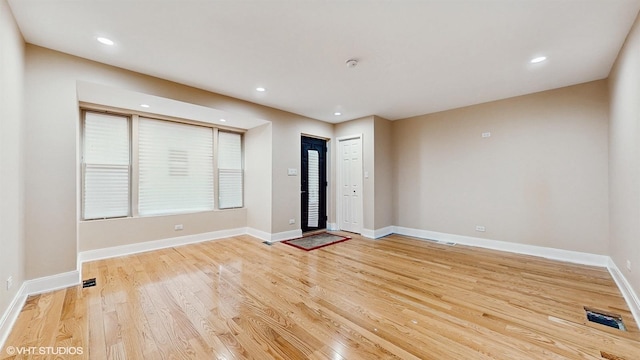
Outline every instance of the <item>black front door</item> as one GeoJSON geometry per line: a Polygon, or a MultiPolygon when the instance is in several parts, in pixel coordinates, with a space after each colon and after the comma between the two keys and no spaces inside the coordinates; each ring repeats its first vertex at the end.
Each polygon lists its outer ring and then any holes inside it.
{"type": "Polygon", "coordinates": [[[326,171],[326,140],[302,136],[301,171],[301,225],[303,232],[311,231],[321,229],[326,229],[326,190],[327,186],[326,171]]]}

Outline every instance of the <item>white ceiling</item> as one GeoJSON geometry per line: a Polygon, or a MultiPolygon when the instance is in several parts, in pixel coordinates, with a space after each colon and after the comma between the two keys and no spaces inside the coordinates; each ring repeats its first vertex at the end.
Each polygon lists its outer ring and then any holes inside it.
{"type": "Polygon", "coordinates": [[[339,122],[369,115],[378,115],[392,120],[606,78],[640,8],[640,0],[369,0],[253,0],[8,0],[26,42],[93,60],[330,122],[339,122]],[[96,42],[98,36],[110,37],[116,44],[110,48],[96,42]],[[548,56],[547,62],[533,65],[528,60],[539,55],[548,56]],[[360,61],[356,68],[347,68],[345,61],[351,57],[360,61]],[[268,89],[263,93],[255,92],[257,85],[268,89]]]}

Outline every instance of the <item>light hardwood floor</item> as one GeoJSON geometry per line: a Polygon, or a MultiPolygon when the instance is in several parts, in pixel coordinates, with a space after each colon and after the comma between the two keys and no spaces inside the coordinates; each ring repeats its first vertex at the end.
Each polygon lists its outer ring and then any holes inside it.
{"type": "Polygon", "coordinates": [[[74,287],[29,298],[0,356],[0,359],[40,358],[33,356],[8,356],[6,347],[81,347],[84,355],[58,357],[64,359],[382,359],[640,359],[640,333],[608,270],[476,248],[442,245],[395,235],[379,240],[369,240],[357,236],[346,242],[307,252],[279,243],[269,247],[249,235],[88,263],[83,266],[83,278],[97,278],[97,286],[89,288],[74,287]],[[629,331],[625,332],[586,321],[584,306],[621,314],[629,331]]]}

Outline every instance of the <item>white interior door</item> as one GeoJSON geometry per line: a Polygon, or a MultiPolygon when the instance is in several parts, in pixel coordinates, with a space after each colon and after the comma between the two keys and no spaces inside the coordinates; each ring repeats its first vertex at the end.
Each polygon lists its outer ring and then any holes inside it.
{"type": "Polygon", "coordinates": [[[362,214],[363,210],[362,187],[362,138],[360,137],[348,138],[343,140],[339,140],[339,177],[340,181],[339,188],[339,226],[341,230],[358,233],[361,233],[362,227],[362,214]]]}

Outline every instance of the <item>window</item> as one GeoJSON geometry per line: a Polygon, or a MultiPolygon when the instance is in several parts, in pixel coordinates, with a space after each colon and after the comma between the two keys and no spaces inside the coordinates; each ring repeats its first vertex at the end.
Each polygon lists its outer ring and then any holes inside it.
{"type": "Polygon", "coordinates": [[[218,134],[218,178],[219,184],[218,188],[219,194],[219,208],[223,209],[230,208],[243,207],[243,195],[242,191],[243,187],[242,154],[241,139],[240,134],[220,131],[218,134]]]}
{"type": "Polygon", "coordinates": [[[213,191],[214,187],[213,170],[213,129],[205,127],[144,118],[140,118],[138,126],[139,150],[139,215],[155,215],[214,210],[213,191]]]}
{"type": "Polygon", "coordinates": [[[83,130],[84,135],[82,164],[83,176],[83,185],[82,208],[84,219],[96,219],[101,218],[124,217],[129,216],[129,203],[130,163],[129,118],[123,116],[86,112],[83,130]]]}
{"type": "Polygon", "coordinates": [[[133,216],[147,216],[196,212],[243,207],[242,135],[209,127],[173,121],[144,118],[134,114],[130,116],[96,112],[89,110],[83,111],[82,204],[82,218],[86,220],[133,216]],[[218,185],[217,204],[214,200],[214,185],[218,185]],[[218,166],[217,177],[214,168],[216,157],[218,166]],[[213,152],[216,144],[218,151],[213,152]]]}

